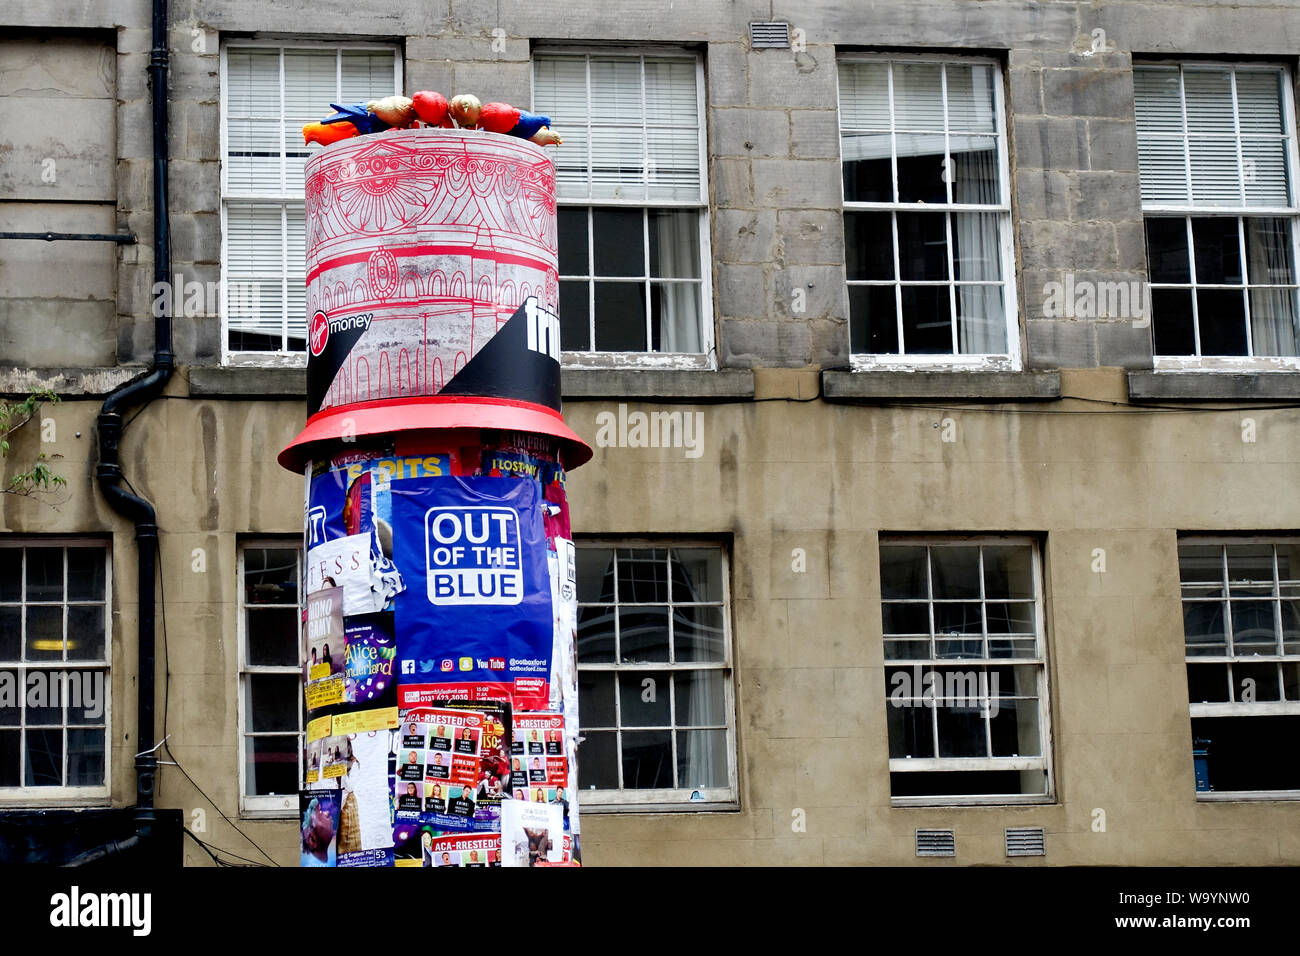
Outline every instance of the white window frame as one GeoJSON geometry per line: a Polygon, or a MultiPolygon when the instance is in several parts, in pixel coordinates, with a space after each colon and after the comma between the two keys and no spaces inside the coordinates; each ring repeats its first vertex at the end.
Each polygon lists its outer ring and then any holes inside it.
{"type": "MultiPolygon", "coordinates": [[[[1056,802],[1053,760],[1053,736],[1044,591],[1043,547],[1033,535],[947,535],[908,536],[880,535],[876,549],[878,561],[882,547],[925,546],[929,547],[1010,545],[1031,547],[1037,654],[1036,658],[963,658],[941,661],[932,656],[927,660],[882,660],[886,684],[884,694],[886,709],[892,706],[887,674],[890,668],[919,666],[924,670],[969,665],[972,669],[997,666],[1036,666],[1039,670],[1038,716],[1041,757],[970,757],[888,758],[889,773],[914,772],[1011,771],[1042,770],[1045,775],[1044,792],[1032,794],[962,794],[911,796],[893,796],[891,787],[891,806],[901,807],[1051,804],[1056,802]]],[[[934,603],[932,584],[925,603],[932,607],[934,603]]],[[[982,607],[989,601],[982,593],[979,601],[982,607]]],[[[935,639],[931,612],[931,647],[935,639]]],[[[882,651],[886,640],[882,622],[882,651]]],[[[984,639],[987,643],[987,618],[986,614],[984,639]]],[[[882,613],[886,599],[881,596],[882,613]]],[[[981,593],[985,584],[981,573],[981,593]]],[[[908,603],[922,603],[919,598],[908,603]]],[[[927,576],[933,573],[927,565],[927,576]]]]}
{"type": "MultiPolygon", "coordinates": [[[[724,636],[724,659],[721,663],[698,662],[647,662],[643,664],[598,663],[578,665],[579,671],[611,673],[615,675],[615,728],[598,728],[621,734],[621,706],[618,694],[618,675],[636,671],[681,673],[705,670],[720,670],[724,676],[724,702],[727,731],[728,786],[724,788],[699,788],[620,790],[588,790],[583,785],[579,763],[579,785],[583,812],[704,812],[733,811],[739,809],[735,696],[735,670],[732,645],[731,598],[729,579],[729,548],[722,542],[711,540],[594,537],[576,539],[577,548],[641,549],[654,548],[713,548],[719,552],[724,636]],[[698,789],[703,800],[692,801],[689,796],[698,789]]],[[[676,748],[676,716],[674,702],[670,702],[669,707],[675,762],[676,748]]],[[[618,777],[622,779],[621,748],[616,753],[618,777]]],[[[613,602],[608,605],[615,608],[638,605],[613,602]]],[[[669,585],[670,607],[680,606],[671,600],[671,579],[669,585]]],[[[594,606],[606,606],[604,601],[594,606]]]]}
{"type": "MultiPolygon", "coordinates": [[[[639,368],[713,370],[717,368],[714,322],[707,133],[708,129],[703,56],[697,51],[681,47],[639,47],[612,45],[608,46],[539,46],[532,51],[532,56],[584,56],[588,62],[587,92],[590,100],[590,57],[640,57],[644,83],[644,60],[656,57],[694,59],[699,139],[700,196],[698,200],[602,199],[597,201],[557,198],[557,206],[583,209],[604,208],[653,210],[660,209],[697,210],[699,220],[701,353],[562,351],[563,367],[578,369],[639,368]]],[[[592,218],[588,212],[588,275],[573,278],[588,283],[588,313],[591,344],[595,345],[594,277],[589,273],[594,261],[592,218]]],[[[650,321],[649,276],[644,276],[646,291],[646,342],[650,342],[650,321]]],[[[644,259],[649,270],[648,217],[643,214],[644,259]]],[[[530,98],[535,105],[535,70],[530,57],[530,98]]],[[[590,169],[590,141],[587,164],[590,169]]],[[[556,131],[563,137],[564,129],[556,131]]]]}
{"type": "MultiPolygon", "coordinates": [[[[247,606],[245,602],[245,553],[248,548],[272,548],[298,551],[298,601],[291,605],[255,605],[259,608],[274,607],[291,607],[299,614],[303,606],[305,579],[305,559],[301,537],[259,537],[237,541],[237,632],[238,650],[237,723],[238,745],[237,751],[240,815],[246,818],[281,818],[296,817],[298,810],[298,792],[288,795],[251,795],[246,792],[247,743],[254,736],[286,737],[288,732],[255,732],[248,730],[249,716],[246,712],[248,696],[248,676],[253,675],[295,675],[301,682],[301,665],[250,665],[247,659],[247,606]]],[[[303,691],[300,684],[296,700],[299,723],[297,754],[299,787],[304,779],[303,750],[305,745],[304,704],[303,691]]],[[[301,631],[298,642],[301,655],[301,631]]]]}
{"type": "MultiPolygon", "coordinates": [[[[951,203],[928,205],[888,202],[849,202],[844,198],[842,174],[840,178],[842,212],[870,211],[883,212],[993,212],[998,214],[1004,313],[1008,352],[984,354],[851,353],[852,371],[940,369],[1020,371],[1022,364],[1014,239],[1014,224],[1012,220],[1009,139],[1002,65],[997,59],[956,54],[840,53],[836,60],[836,117],[842,116],[839,94],[839,64],[871,62],[919,62],[987,65],[993,70],[994,112],[997,131],[1000,201],[997,206],[951,203]]],[[[894,280],[846,280],[846,317],[848,313],[847,287],[858,285],[893,285],[896,290],[895,305],[899,342],[903,343],[901,285],[953,285],[956,281],[952,255],[951,224],[948,228],[949,278],[943,282],[902,281],[899,262],[897,226],[894,222],[894,280]]],[[[891,131],[893,191],[897,195],[897,134],[891,131]]],[[[951,303],[954,341],[958,322],[955,302],[951,303]]],[[[843,170],[843,127],[839,125],[840,166],[843,170]]],[[[895,108],[891,72],[889,97],[891,120],[895,108]]],[[[944,85],[945,127],[947,123],[947,92],[944,85]]]]}
{"type": "MultiPolygon", "coordinates": [[[[24,673],[29,669],[46,670],[101,670],[104,675],[105,698],[104,705],[104,785],[97,787],[32,787],[0,788],[0,807],[71,807],[104,806],[110,803],[115,732],[111,705],[113,682],[112,655],[114,637],[112,629],[113,616],[112,541],[104,538],[42,537],[6,537],[0,538],[0,547],[17,548],[59,547],[64,549],[64,572],[66,584],[67,564],[66,548],[71,547],[87,548],[98,547],[104,552],[105,580],[105,652],[103,661],[46,661],[20,665],[0,664],[0,670],[15,670],[24,673]]],[[[65,639],[67,634],[66,590],[63,599],[65,639]]],[[[25,733],[20,733],[20,754],[25,754],[25,733]]],[[[68,758],[65,733],[64,762],[65,779],[68,758]]],[[[20,606],[25,608],[27,604],[25,592],[20,595],[20,606]]],[[[25,770],[25,757],[20,756],[20,774],[25,770]]],[[[25,715],[18,729],[22,730],[26,727],[25,715]]],[[[64,723],[64,730],[74,726],[64,723]]]]}
{"type": "MultiPolygon", "coordinates": [[[[287,257],[287,210],[290,205],[305,203],[305,196],[294,199],[285,195],[231,194],[228,185],[228,140],[227,105],[229,101],[227,52],[230,47],[238,49],[256,48],[280,50],[280,112],[284,107],[284,51],[303,50],[314,52],[334,51],[336,59],[336,72],[341,70],[340,53],[345,52],[391,52],[394,56],[394,92],[403,90],[403,63],[401,47],[394,43],[330,42],[274,38],[241,39],[223,37],[220,46],[220,199],[221,251],[220,308],[222,365],[264,367],[305,367],[307,351],[237,351],[229,349],[229,326],[226,305],[230,300],[228,293],[228,239],[227,209],[229,204],[270,207],[278,205],[281,209],[283,255],[287,257]]],[[[286,142],[284,127],[280,122],[281,182],[284,178],[286,142]]],[[[332,112],[329,103],[321,103],[322,118],[332,112]]],[[[286,282],[282,305],[287,319],[288,301],[286,282]]],[[[280,279],[287,275],[287,259],[282,258],[280,279]]],[[[282,332],[282,344],[287,334],[287,321],[282,332]]]]}
{"type": "MultiPolygon", "coordinates": [[[[1150,283],[1151,289],[1188,287],[1192,289],[1192,305],[1196,346],[1200,349],[1200,326],[1195,288],[1250,288],[1249,265],[1246,254],[1243,218],[1285,218],[1291,221],[1293,267],[1300,282],[1300,156],[1297,152],[1297,122],[1294,81],[1291,69],[1283,62],[1152,59],[1133,64],[1135,70],[1145,67],[1178,67],[1181,108],[1185,127],[1187,118],[1185,89],[1182,78],[1185,70],[1231,71],[1234,115],[1239,116],[1236,89],[1237,71],[1280,72],[1282,95],[1280,106],[1288,146],[1285,151],[1287,184],[1292,198],[1291,207],[1251,206],[1197,206],[1192,199],[1190,160],[1188,164],[1188,202],[1178,204],[1142,203],[1143,218],[1182,218],[1188,226],[1189,269],[1193,268],[1195,252],[1192,247],[1191,218],[1231,217],[1237,219],[1243,284],[1235,286],[1199,286],[1194,283],[1150,283]]],[[[1300,356],[1164,356],[1153,354],[1155,371],[1183,371],[1192,370],[1230,372],[1276,370],[1300,370],[1300,356]]],[[[1244,317],[1248,347],[1253,348],[1250,314],[1250,296],[1246,293],[1244,317]]],[[[1189,148],[1187,136],[1182,136],[1185,153],[1189,148]]],[[[1240,139],[1236,148],[1240,157],[1240,139]]]]}
{"type": "MultiPolygon", "coordinates": [[[[1180,535],[1178,539],[1179,550],[1185,545],[1216,546],[1221,549],[1220,558],[1223,572],[1221,600],[1226,607],[1225,636],[1229,650],[1224,655],[1187,655],[1184,643],[1184,659],[1186,664],[1226,664],[1230,669],[1233,664],[1300,663],[1300,654],[1238,655],[1232,648],[1232,597],[1225,548],[1232,545],[1274,545],[1273,585],[1274,621],[1279,637],[1283,634],[1280,616],[1280,582],[1276,545],[1295,543],[1295,539],[1280,535],[1245,536],[1180,535]]],[[[1189,718],[1208,717],[1256,717],[1300,715],[1300,701],[1213,702],[1192,703],[1189,696],[1189,718]]],[[[1197,802],[1223,802],[1273,800],[1300,801],[1300,789],[1271,791],[1257,790],[1196,792],[1197,802]]],[[[1180,573],[1180,608],[1189,602],[1183,591],[1180,573]]],[[[1263,603],[1256,597],[1250,603],[1263,603]]]]}

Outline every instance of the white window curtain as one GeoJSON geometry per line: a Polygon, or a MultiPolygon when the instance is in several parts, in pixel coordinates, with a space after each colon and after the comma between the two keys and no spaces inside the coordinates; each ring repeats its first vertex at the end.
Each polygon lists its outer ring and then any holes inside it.
{"type": "Polygon", "coordinates": [[[1260,284],[1294,284],[1291,231],[1287,220],[1274,218],[1245,219],[1249,278],[1252,285],[1250,291],[1251,329],[1254,354],[1264,356],[1293,356],[1298,354],[1300,308],[1297,304],[1297,288],[1253,288],[1260,284]]]}
{"type": "MultiPolygon", "coordinates": [[[[666,352],[698,353],[702,351],[700,300],[699,284],[693,283],[655,283],[660,296],[660,350],[666,352]]],[[[696,277],[699,269],[699,216],[693,211],[665,212],[650,215],[649,227],[656,232],[659,276],[696,277]]]]}

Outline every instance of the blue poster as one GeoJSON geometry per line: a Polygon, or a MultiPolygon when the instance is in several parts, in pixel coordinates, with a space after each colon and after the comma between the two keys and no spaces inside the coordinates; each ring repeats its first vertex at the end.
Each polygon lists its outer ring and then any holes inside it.
{"type": "Polygon", "coordinates": [[[449,686],[462,687],[469,698],[506,697],[520,706],[546,697],[553,637],[553,616],[540,492],[537,483],[500,477],[396,478],[391,483],[394,560],[407,588],[395,599],[395,623],[399,654],[399,705],[409,707],[445,694],[449,686]]]}

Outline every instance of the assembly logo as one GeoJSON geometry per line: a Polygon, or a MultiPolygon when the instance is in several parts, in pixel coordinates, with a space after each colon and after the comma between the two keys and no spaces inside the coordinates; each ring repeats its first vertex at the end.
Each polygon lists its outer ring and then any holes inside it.
{"type": "Polygon", "coordinates": [[[318,310],[313,315],[308,329],[310,353],[314,357],[319,357],[325,350],[332,335],[355,330],[362,332],[367,330],[373,318],[373,313],[363,313],[330,319],[324,311],[318,310]]]}

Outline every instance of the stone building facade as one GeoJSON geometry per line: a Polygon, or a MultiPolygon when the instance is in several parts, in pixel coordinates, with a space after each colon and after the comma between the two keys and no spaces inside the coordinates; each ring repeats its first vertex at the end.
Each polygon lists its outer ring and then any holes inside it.
{"type": "MultiPolygon", "coordinates": [[[[383,6],[176,0],[169,4],[170,218],[176,375],[123,433],[123,473],[157,509],[167,653],[158,661],[158,731],[183,769],[162,766],[157,800],[219,852],[293,863],[297,721],[291,647],[295,596],[282,567],[300,546],[302,481],[274,460],[303,424],[305,383],[295,303],[294,172],[299,88],[385,91],[464,91],[553,113],[559,133],[565,418],[597,451],[569,480],[584,551],[583,850],[588,864],[1293,864],[1300,860],[1300,785],[1289,743],[1300,722],[1300,383],[1295,274],[1300,212],[1295,103],[1300,12],[1290,0],[1208,3],[973,0],[538,4],[449,0],[383,6]],[[256,309],[230,306],[234,288],[258,290],[256,309]]],[[[5,232],[129,234],[135,241],[0,239],[0,382],[16,398],[47,388],[62,396],[11,437],[5,480],[43,454],[68,484],[47,494],[0,496],[0,543],[13,586],[0,586],[0,667],[25,676],[61,663],[107,679],[103,717],[89,721],[18,705],[0,713],[0,802],[5,809],[132,804],[135,727],[136,540],[96,489],[96,417],[104,396],[152,360],[154,316],[149,3],[48,1],[0,12],[0,204],[5,232]]],[[[190,841],[186,862],[212,862],[190,841]]]]}

